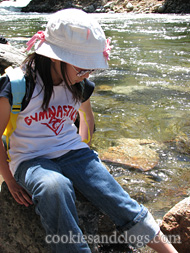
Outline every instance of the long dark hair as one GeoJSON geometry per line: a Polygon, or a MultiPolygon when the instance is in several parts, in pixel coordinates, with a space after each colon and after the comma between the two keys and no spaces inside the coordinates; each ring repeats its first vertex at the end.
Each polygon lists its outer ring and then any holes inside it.
{"type": "MultiPolygon", "coordinates": [[[[31,90],[33,91],[35,85],[36,77],[36,72],[37,70],[42,80],[44,85],[41,90],[44,90],[44,96],[42,104],[42,108],[43,110],[47,110],[53,91],[53,85],[54,87],[53,81],[51,75],[51,59],[47,57],[35,53],[29,54],[23,63],[25,65],[26,75],[27,78],[30,82],[33,89],[31,90]]],[[[66,67],[67,63],[63,62],[61,62],[61,70],[64,81],[67,87],[71,92],[76,103],[82,101],[83,95],[82,96],[83,91],[82,86],[79,82],[73,85],[70,85],[67,80],[69,80],[67,74],[66,67]]]]}

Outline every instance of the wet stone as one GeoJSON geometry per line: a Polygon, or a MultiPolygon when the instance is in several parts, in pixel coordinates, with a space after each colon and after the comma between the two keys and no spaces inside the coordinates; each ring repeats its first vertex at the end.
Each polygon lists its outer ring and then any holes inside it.
{"type": "Polygon", "coordinates": [[[143,171],[147,171],[155,167],[159,162],[159,155],[157,151],[156,150],[160,148],[161,144],[153,140],[148,140],[132,139],[122,138],[117,141],[117,142],[115,146],[110,147],[105,151],[101,152],[100,158],[104,161],[116,163],[132,167],[143,171]]]}
{"type": "Polygon", "coordinates": [[[190,197],[188,197],[176,204],[173,208],[168,211],[163,218],[162,224],[161,225],[161,229],[171,242],[177,250],[177,251],[181,253],[185,253],[189,252],[190,246],[190,197]]]}

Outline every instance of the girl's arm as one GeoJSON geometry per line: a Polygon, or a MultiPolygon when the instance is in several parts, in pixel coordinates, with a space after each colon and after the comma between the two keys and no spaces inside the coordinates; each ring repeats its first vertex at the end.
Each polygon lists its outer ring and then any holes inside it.
{"type": "Polygon", "coordinates": [[[88,100],[81,104],[80,108],[79,109],[80,122],[79,125],[79,134],[81,135],[82,139],[82,141],[87,140],[87,144],[90,146],[92,138],[92,137],[94,130],[94,117],[93,112],[91,106],[90,99],[88,99],[88,100]],[[90,140],[89,138],[90,136],[90,140]]]}
{"type": "MultiPolygon", "coordinates": [[[[32,200],[31,199],[27,193],[21,186],[17,184],[9,168],[9,165],[7,161],[7,154],[3,144],[2,140],[0,140],[0,173],[3,177],[9,189],[9,190],[16,201],[20,204],[27,206],[30,204],[32,204],[32,200]]],[[[1,97],[0,100],[0,117],[1,121],[0,128],[0,136],[2,137],[4,131],[8,123],[9,118],[11,109],[11,107],[7,98],[1,97]]]]}

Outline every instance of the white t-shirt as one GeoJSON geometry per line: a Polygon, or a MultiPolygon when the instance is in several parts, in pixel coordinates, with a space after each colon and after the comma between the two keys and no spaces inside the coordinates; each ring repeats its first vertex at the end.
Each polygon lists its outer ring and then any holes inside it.
{"type": "Polygon", "coordinates": [[[82,142],[80,136],[77,132],[77,129],[74,123],[76,119],[78,110],[81,104],[74,101],[71,93],[63,82],[60,86],[54,86],[53,93],[49,105],[48,110],[44,112],[41,107],[44,93],[42,89],[42,83],[41,78],[37,75],[36,85],[31,99],[27,107],[19,113],[17,120],[17,127],[10,138],[10,148],[9,152],[11,160],[9,164],[12,174],[14,174],[19,164],[23,161],[38,157],[42,157],[52,159],[60,156],[72,150],[89,147],[86,143],[82,142]]]}

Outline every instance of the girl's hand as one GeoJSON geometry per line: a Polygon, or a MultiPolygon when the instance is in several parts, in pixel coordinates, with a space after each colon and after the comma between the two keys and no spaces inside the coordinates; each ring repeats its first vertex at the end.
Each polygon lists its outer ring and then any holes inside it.
{"type": "Polygon", "coordinates": [[[6,182],[10,192],[11,193],[13,197],[17,202],[18,203],[22,205],[25,205],[27,208],[30,204],[34,204],[33,203],[31,199],[31,195],[30,197],[28,194],[23,187],[22,187],[16,182],[14,178],[11,181],[7,182],[6,182]]]}
{"type": "Polygon", "coordinates": [[[1,140],[1,138],[8,123],[8,122],[10,115],[11,107],[7,98],[1,97],[0,100],[0,117],[1,121],[0,128],[0,173],[4,179],[9,189],[9,190],[13,197],[18,203],[22,205],[29,206],[29,204],[33,204],[31,198],[25,190],[19,185],[17,183],[10,171],[9,166],[7,162],[7,156],[6,151],[3,144],[1,140]]]}

